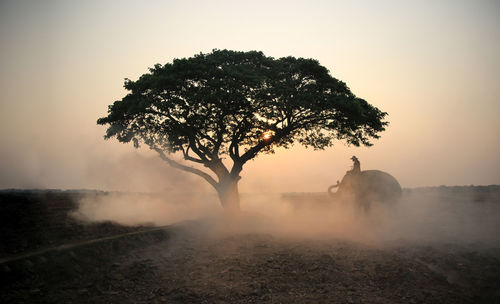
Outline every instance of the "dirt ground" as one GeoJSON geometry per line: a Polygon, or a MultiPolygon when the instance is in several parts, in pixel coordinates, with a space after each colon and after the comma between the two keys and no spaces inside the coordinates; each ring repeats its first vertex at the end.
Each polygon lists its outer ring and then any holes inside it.
{"type": "MultiPolygon", "coordinates": [[[[212,222],[202,220],[185,222],[167,227],[124,227],[110,223],[83,224],[71,221],[63,212],[49,223],[43,221],[40,227],[37,221],[30,221],[31,228],[14,231],[2,224],[2,240],[8,240],[9,247],[2,252],[0,267],[1,303],[500,303],[500,248],[483,243],[414,243],[403,240],[374,244],[335,238],[312,239],[308,237],[280,236],[265,232],[251,233],[243,231],[231,233],[212,234],[212,222]],[[22,239],[37,240],[37,246],[31,246],[22,239]],[[54,233],[62,229],[69,229],[70,233],[54,233]]],[[[54,197],[23,196],[25,209],[53,202],[54,197]]],[[[20,199],[1,195],[2,213],[12,212],[5,202],[20,199]]],[[[58,197],[62,205],[69,205],[72,200],[63,195],[58,197]]]]}

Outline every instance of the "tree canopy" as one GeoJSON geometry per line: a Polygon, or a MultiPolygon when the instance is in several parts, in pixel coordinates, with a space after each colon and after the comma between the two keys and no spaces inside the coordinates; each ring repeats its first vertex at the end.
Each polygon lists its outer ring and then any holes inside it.
{"type": "Polygon", "coordinates": [[[142,142],[159,153],[161,157],[173,166],[201,176],[219,191],[222,185],[228,180],[237,181],[244,164],[263,152],[273,152],[276,147],[287,148],[296,143],[316,149],[323,149],[333,145],[335,140],[343,140],[352,145],[371,145],[371,140],[379,137],[378,133],[384,130],[387,123],[384,119],[387,114],[352,93],[345,83],[334,78],[317,60],[289,57],[275,59],[257,51],[241,52],[226,50],[214,50],[207,54],[201,53],[190,58],[176,59],[171,63],[156,65],[134,82],[126,78],[124,86],[129,92],[125,97],[109,106],[108,116],[98,119],[98,124],[109,125],[105,138],[115,137],[121,142],[133,142],[137,148],[142,142]],[[180,152],[185,160],[203,165],[212,171],[207,172],[173,160],[168,154],[180,152]],[[227,168],[221,161],[224,156],[229,156],[233,163],[231,168],[227,168]]]}

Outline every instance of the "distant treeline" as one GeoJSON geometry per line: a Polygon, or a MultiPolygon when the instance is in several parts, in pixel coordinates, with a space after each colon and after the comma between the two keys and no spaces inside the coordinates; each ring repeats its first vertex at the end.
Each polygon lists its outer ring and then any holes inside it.
{"type": "Polygon", "coordinates": [[[430,191],[451,192],[455,193],[460,192],[469,192],[473,191],[482,192],[496,192],[500,191],[500,185],[493,185],[477,186],[473,185],[461,186],[446,186],[443,185],[439,186],[422,187],[410,188],[406,188],[403,190],[408,192],[415,191],[430,191]]]}
{"type": "Polygon", "coordinates": [[[63,189],[21,189],[12,188],[8,189],[0,189],[0,193],[11,193],[28,194],[49,193],[80,193],[91,194],[93,193],[97,194],[101,194],[108,193],[108,191],[99,190],[77,189],[61,190],[63,189]]]}
{"type": "MultiPolygon", "coordinates": [[[[445,192],[451,192],[455,193],[460,192],[500,192],[500,185],[485,185],[447,186],[443,185],[439,186],[417,187],[413,188],[403,188],[404,192],[434,191],[445,192]]],[[[8,189],[0,189],[0,193],[36,194],[39,193],[59,193],[92,194],[122,193],[129,193],[142,194],[139,192],[117,191],[110,191],[87,189],[70,189],[66,190],[60,189],[23,189],[12,188],[8,189]]],[[[286,196],[304,195],[309,196],[313,196],[323,194],[323,192],[288,192],[282,194],[286,196]]],[[[151,194],[149,193],[141,193],[144,194],[151,194]]]]}

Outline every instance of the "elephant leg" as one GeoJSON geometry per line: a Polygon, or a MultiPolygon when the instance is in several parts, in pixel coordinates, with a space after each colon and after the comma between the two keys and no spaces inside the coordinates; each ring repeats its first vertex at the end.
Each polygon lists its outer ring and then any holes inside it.
{"type": "Polygon", "coordinates": [[[371,204],[370,200],[369,200],[365,198],[361,198],[357,200],[357,204],[358,208],[359,208],[366,214],[368,214],[369,213],[371,208],[371,204]]]}
{"type": "Polygon", "coordinates": [[[365,214],[369,213],[371,208],[372,198],[370,194],[364,191],[357,191],[359,192],[355,194],[354,200],[356,204],[356,208],[358,209],[365,214]]]}

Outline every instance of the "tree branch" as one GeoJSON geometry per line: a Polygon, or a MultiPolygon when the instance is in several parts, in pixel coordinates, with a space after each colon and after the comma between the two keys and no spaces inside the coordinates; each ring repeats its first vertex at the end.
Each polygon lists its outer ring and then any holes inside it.
{"type": "Polygon", "coordinates": [[[152,149],[156,151],[159,155],[161,159],[165,161],[171,166],[178,169],[195,174],[203,178],[215,188],[217,188],[218,185],[216,181],[208,174],[198,169],[186,166],[179,163],[173,160],[166,156],[164,152],[160,149],[156,147],[152,148],[152,149]]]}
{"type": "Polygon", "coordinates": [[[241,166],[249,160],[255,157],[260,151],[266,147],[271,145],[276,142],[279,142],[282,138],[286,136],[296,129],[296,127],[289,126],[287,127],[282,129],[276,130],[276,133],[268,140],[262,140],[260,141],[254,146],[245,152],[239,159],[241,163],[241,166]]]}
{"type": "Polygon", "coordinates": [[[189,155],[190,145],[185,149],[184,148],[181,144],[181,146],[182,152],[185,160],[187,160],[202,164],[206,163],[201,159],[198,159],[189,155]]]}
{"type": "Polygon", "coordinates": [[[218,156],[219,150],[223,142],[223,137],[225,129],[223,122],[224,115],[222,115],[218,122],[218,129],[216,130],[216,134],[217,138],[216,142],[214,146],[214,149],[213,154],[218,156]]]}
{"type": "MultiPolygon", "coordinates": [[[[197,146],[204,148],[199,141],[194,135],[190,134],[188,136],[189,142],[189,146],[194,153],[204,162],[202,163],[207,163],[210,161],[207,157],[208,153],[204,153],[207,151],[201,151],[199,147],[197,146]],[[198,142],[198,146],[197,144],[198,142]]],[[[202,149],[205,150],[207,149],[202,149]]]]}
{"type": "Polygon", "coordinates": [[[242,163],[243,164],[254,157],[255,157],[255,155],[265,147],[271,144],[275,140],[263,141],[264,140],[260,141],[259,140],[258,144],[248,150],[242,155],[240,159],[242,163]]]}
{"type": "Polygon", "coordinates": [[[219,182],[223,180],[229,173],[228,169],[225,166],[220,158],[217,158],[204,165],[207,167],[215,173],[219,180],[219,182]]]}

